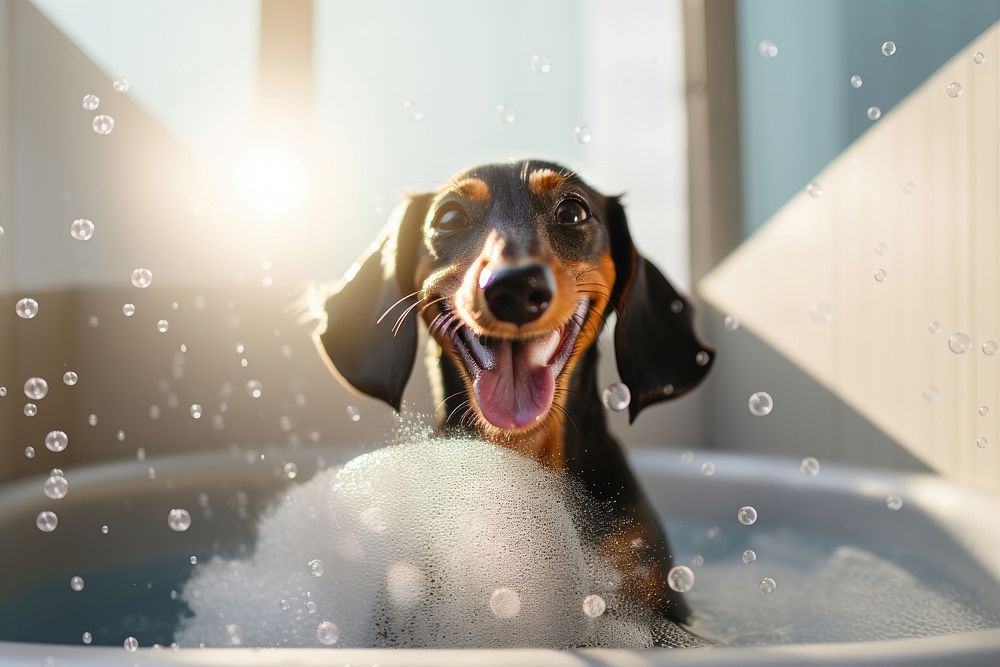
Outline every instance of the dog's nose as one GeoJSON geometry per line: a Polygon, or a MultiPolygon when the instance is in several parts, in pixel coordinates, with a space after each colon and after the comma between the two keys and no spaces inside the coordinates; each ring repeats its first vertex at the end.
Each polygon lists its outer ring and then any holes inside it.
{"type": "Polygon", "coordinates": [[[491,313],[499,320],[519,325],[531,322],[539,318],[551,303],[555,289],[555,281],[549,267],[538,264],[524,266],[499,268],[495,270],[484,269],[480,279],[480,285],[487,305],[491,313]]]}

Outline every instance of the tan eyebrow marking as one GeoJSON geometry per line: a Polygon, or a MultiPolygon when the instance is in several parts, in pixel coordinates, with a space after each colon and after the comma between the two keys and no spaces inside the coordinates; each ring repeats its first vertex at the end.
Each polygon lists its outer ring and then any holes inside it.
{"type": "Polygon", "coordinates": [[[485,181],[477,178],[466,178],[454,183],[450,187],[470,201],[479,202],[487,201],[491,195],[489,187],[485,181]]]}
{"type": "Polygon", "coordinates": [[[547,168],[533,171],[529,176],[528,181],[529,187],[534,194],[541,195],[556,189],[565,182],[566,178],[565,176],[547,168]]]}

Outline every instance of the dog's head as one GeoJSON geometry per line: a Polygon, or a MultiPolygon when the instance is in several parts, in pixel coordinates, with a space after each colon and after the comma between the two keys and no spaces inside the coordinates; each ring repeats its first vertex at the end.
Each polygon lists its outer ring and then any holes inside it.
{"type": "Polygon", "coordinates": [[[616,311],[615,348],[620,379],[631,389],[630,419],[652,403],[679,397],[697,385],[707,373],[715,353],[694,334],[691,306],[633,246],[620,200],[598,193],[572,172],[552,163],[528,161],[481,166],[461,173],[436,192],[411,196],[363,258],[354,265],[326,302],[327,325],[318,338],[333,368],[349,385],[398,409],[416,354],[418,317],[422,317],[431,335],[457,368],[483,433],[527,433],[556,418],[575,365],[595,340],[611,310],[616,311]]]}

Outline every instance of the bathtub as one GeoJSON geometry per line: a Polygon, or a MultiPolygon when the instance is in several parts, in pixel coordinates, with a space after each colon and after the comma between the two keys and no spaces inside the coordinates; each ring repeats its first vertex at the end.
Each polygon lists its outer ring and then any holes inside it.
{"type": "MultiPolygon", "coordinates": [[[[301,481],[320,466],[345,460],[357,452],[325,448],[249,452],[234,448],[229,451],[95,466],[67,471],[72,486],[68,498],[49,502],[41,493],[42,476],[5,486],[0,493],[0,529],[6,548],[0,550],[0,658],[2,665],[331,665],[745,665],[1000,665],[1000,622],[975,631],[917,638],[643,650],[522,650],[232,649],[169,648],[169,621],[178,604],[167,594],[186,578],[188,555],[204,558],[216,552],[237,557],[252,545],[255,517],[289,481],[281,473],[281,461],[296,461],[301,481]],[[134,653],[121,648],[125,630],[100,616],[118,614],[120,605],[134,605],[134,614],[124,616],[143,646],[134,653]],[[166,530],[162,523],[170,507],[189,507],[196,521],[183,534],[166,530]],[[53,533],[39,533],[34,518],[41,509],[56,509],[60,525],[53,533]],[[88,585],[81,593],[69,593],[69,576],[83,573],[88,585]],[[84,595],[102,595],[107,605],[83,604],[84,595]],[[94,629],[94,645],[82,645],[80,632],[94,629]]],[[[729,558],[740,550],[750,533],[735,524],[734,507],[751,501],[761,517],[757,529],[808,534],[913,561],[912,569],[923,577],[944,578],[958,596],[968,595],[1000,613],[1000,500],[926,475],[903,475],[824,464],[818,477],[802,475],[797,461],[701,452],[693,463],[683,463],[680,452],[662,449],[636,449],[630,456],[652,501],[664,517],[679,560],[729,558]],[[897,512],[885,506],[890,494],[905,499],[897,512]],[[716,467],[710,478],[701,471],[700,463],[710,460],[716,467]],[[704,525],[717,537],[704,538],[704,525]]],[[[765,553],[751,566],[766,573],[765,553]]]]}

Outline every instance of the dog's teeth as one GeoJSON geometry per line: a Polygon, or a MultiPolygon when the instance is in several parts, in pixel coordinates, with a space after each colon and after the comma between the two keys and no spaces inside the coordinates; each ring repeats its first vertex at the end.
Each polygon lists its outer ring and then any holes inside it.
{"type": "Polygon", "coordinates": [[[553,330],[546,338],[539,341],[531,343],[531,347],[529,357],[529,362],[534,366],[546,366],[555,352],[561,339],[561,335],[559,330],[553,330]]]}

